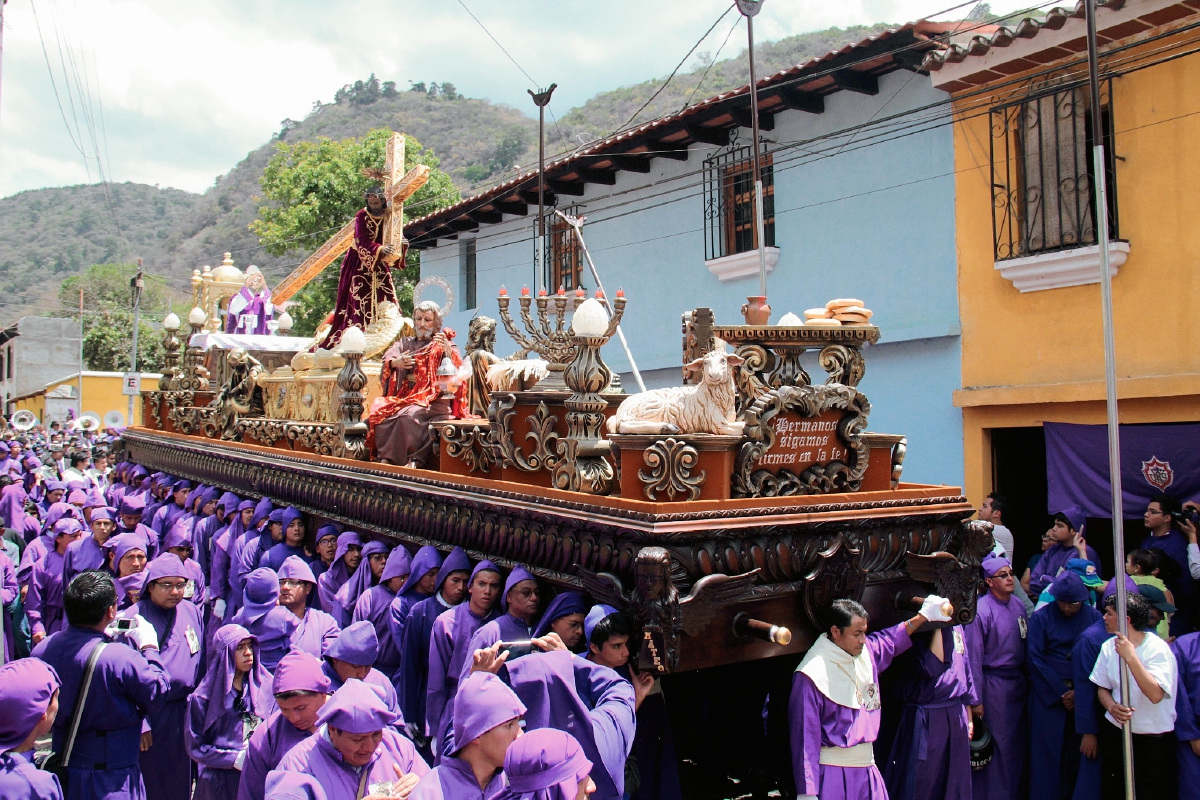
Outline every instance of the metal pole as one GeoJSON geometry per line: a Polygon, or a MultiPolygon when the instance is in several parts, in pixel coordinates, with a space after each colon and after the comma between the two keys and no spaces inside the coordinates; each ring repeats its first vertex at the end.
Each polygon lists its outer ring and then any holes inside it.
{"type": "MultiPolygon", "coordinates": [[[[1126,586],[1121,574],[1125,560],[1123,533],[1123,496],[1122,492],[1117,382],[1116,378],[1112,286],[1110,267],[1105,148],[1101,109],[1102,97],[1100,92],[1095,0],[1086,0],[1085,7],[1093,137],[1093,169],[1095,189],[1095,213],[1100,262],[1107,421],[1113,530],[1113,548],[1118,577],[1116,581],[1116,608],[1120,634],[1128,636],[1126,586]]],[[[1130,800],[1135,797],[1131,724],[1122,725],[1125,795],[1130,800]]],[[[1119,681],[1120,701],[1123,706],[1130,707],[1130,674],[1127,666],[1122,662],[1119,681]]]]}
{"type": "MultiPolygon", "coordinates": [[[[544,257],[544,192],[545,188],[544,157],[544,112],[557,85],[552,83],[548,89],[535,93],[531,90],[528,90],[539,110],[539,156],[538,179],[538,216],[535,228],[535,265],[534,288],[538,288],[544,270],[540,268],[544,257]]],[[[548,291],[553,292],[553,287],[549,287],[548,291]]]]}
{"type": "MultiPolygon", "coordinates": [[[[131,281],[131,287],[133,291],[134,318],[133,323],[130,371],[136,373],[137,369],[138,339],[140,320],[140,305],[141,295],[144,284],[142,269],[142,259],[138,258],[138,271],[136,275],[131,281]]],[[[129,399],[126,424],[131,427],[134,422],[135,396],[131,395],[129,399]]]]}
{"type": "MultiPolygon", "coordinates": [[[[590,271],[601,293],[603,302],[609,313],[613,313],[607,294],[582,235],[582,229],[583,218],[570,216],[557,209],[556,214],[572,227],[589,266],[590,271]]],[[[646,388],[619,323],[617,329],[617,334],[631,367],[635,380],[641,392],[645,392],[646,388]]]]}
{"type": "Polygon", "coordinates": [[[753,177],[755,189],[756,241],[759,257],[759,271],[760,295],[766,297],[765,228],[761,168],[759,118],[758,113],[757,84],[754,56],[753,17],[760,11],[765,0],[737,0],[738,9],[746,19],[748,38],[748,53],[750,80],[751,119],[753,158],[753,177]]]}
{"type": "Polygon", "coordinates": [[[84,355],[83,351],[84,343],[84,293],[82,287],[79,292],[79,360],[78,389],[79,397],[78,402],[77,419],[82,419],[83,409],[83,385],[84,355]]]}

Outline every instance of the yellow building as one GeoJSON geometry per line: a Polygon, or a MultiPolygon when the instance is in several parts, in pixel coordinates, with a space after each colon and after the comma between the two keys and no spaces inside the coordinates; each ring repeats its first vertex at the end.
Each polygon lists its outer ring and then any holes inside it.
{"type": "MultiPolygon", "coordinates": [[[[1055,9],[1043,20],[1014,20],[926,59],[934,84],[954,97],[958,274],[962,337],[962,385],[954,401],[963,410],[966,493],[978,505],[990,490],[1002,490],[1018,508],[1006,521],[1018,534],[1018,560],[1023,564],[1046,520],[1044,421],[1103,424],[1106,418],[1099,265],[1091,171],[1093,135],[1087,77],[1085,23],[1080,5],[1073,13],[1055,9]]],[[[1102,116],[1106,132],[1117,372],[1121,423],[1200,421],[1200,337],[1196,323],[1200,299],[1200,102],[1200,3],[1165,0],[1116,0],[1098,8],[1097,25],[1101,47],[1102,116]]],[[[1125,517],[1140,517],[1140,509],[1127,509],[1125,517]]]]}
{"type": "MultiPolygon", "coordinates": [[[[36,392],[15,398],[10,405],[12,412],[23,409],[30,411],[44,424],[49,425],[53,421],[66,422],[69,410],[78,413],[79,406],[79,372],[49,383],[36,392]]],[[[84,371],[82,389],[82,413],[94,412],[102,421],[117,423],[115,411],[121,414],[120,425],[126,424],[130,397],[122,393],[123,372],[110,372],[84,371]]],[[[157,373],[141,373],[141,390],[156,390],[161,375],[157,373]]],[[[134,397],[134,425],[141,425],[141,398],[134,397]]]]}

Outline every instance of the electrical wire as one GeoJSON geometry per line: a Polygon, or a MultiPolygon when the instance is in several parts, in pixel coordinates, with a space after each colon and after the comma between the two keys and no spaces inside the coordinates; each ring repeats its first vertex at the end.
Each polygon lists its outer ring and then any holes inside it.
{"type": "Polygon", "coordinates": [[[478,17],[468,8],[463,0],[458,0],[459,3],[492,41],[494,42],[519,71],[521,71],[530,82],[533,88],[538,89],[539,85],[529,74],[491,33],[478,17]]]}
{"type": "Polygon", "coordinates": [[[689,94],[679,112],[683,112],[691,103],[692,99],[701,87],[706,79],[711,69],[718,61],[720,55],[733,33],[739,26],[743,18],[739,15],[727,33],[716,53],[706,67],[699,81],[689,94]]]}

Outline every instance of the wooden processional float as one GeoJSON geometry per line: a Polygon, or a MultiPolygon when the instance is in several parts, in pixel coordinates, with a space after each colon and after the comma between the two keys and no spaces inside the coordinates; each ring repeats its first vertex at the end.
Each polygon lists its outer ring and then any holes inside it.
{"type": "MultiPolygon", "coordinates": [[[[161,390],[142,393],[144,427],[127,428],[122,438],[126,457],[144,466],[248,496],[265,496],[318,517],[414,546],[461,547],[474,559],[488,558],[507,568],[520,563],[557,590],[574,589],[630,612],[643,627],[639,666],[655,673],[679,672],[802,653],[824,628],[823,614],[835,598],[853,598],[868,607],[873,629],[906,618],[925,594],[947,596],[958,624],[972,620],[981,583],[980,561],[992,548],[991,525],[968,520],[974,510],[958,488],[901,482],[905,438],[866,430],[871,405],[857,387],[864,374],[863,348],[878,341],[879,328],[866,324],[716,325],[711,309],[699,308],[683,315],[683,387],[636,395],[626,394],[599,354],[623,316],[627,298],[521,292],[515,320],[504,290],[497,299],[499,319],[519,348],[508,360],[493,355],[497,323],[484,316],[472,320],[466,348],[472,368],[470,403],[479,418],[432,423],[437,462],[428,470],[371,462],[364,418],[382,347],[348,331],[339,352],[293,353],[272,350],[271,338],[203,351],[191,335],[187,346],[169,329],[161,390]],[[804,351],[817,351],[826,380],[815,384],[799,360],[804,351]]],[[[203,311],[188,318],[196,335],[206,324],[203,311]]],[[[443,376],[441,390],[453,394],[456,378],[443,376]]]]}

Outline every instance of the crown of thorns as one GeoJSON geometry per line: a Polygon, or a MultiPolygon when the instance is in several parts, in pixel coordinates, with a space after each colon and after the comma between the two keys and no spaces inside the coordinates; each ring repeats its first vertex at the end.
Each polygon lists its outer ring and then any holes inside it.
{"type": "Polygon", "coordinates": [[[364,197],[371,196],[378,196],[386,199],[385,191],[382,184],[386,181],[386,176],[382,169],[374,168],[365,168],[361,171],[365,177],[374,182],[374,185],[365,190],[364,197]]]}

